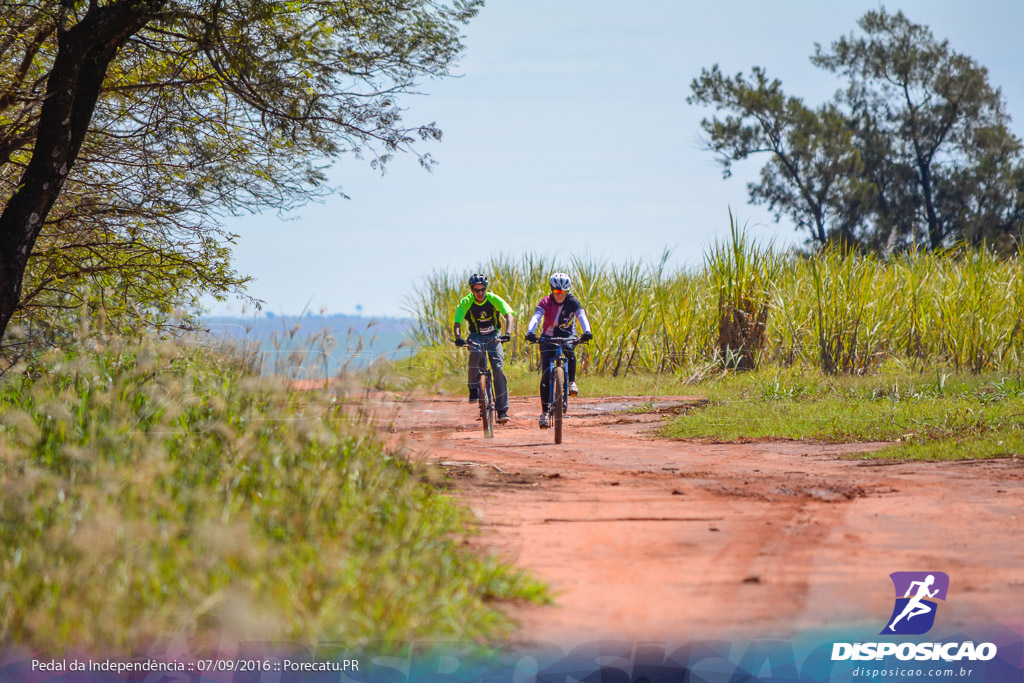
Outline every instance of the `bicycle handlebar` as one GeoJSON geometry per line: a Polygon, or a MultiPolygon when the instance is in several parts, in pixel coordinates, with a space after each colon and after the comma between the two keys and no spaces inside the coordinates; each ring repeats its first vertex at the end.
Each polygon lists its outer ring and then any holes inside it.
{"type": "Polygon", "coordinates": [[[537,340],[531,343],[539,344],[542,343],[548,343],[564,347],[569,346],[570,348],[574,347],[580,343],[580,337],[577,336],[563,337],[539,336],[537,340]]]}
{"type": "Polygon", "coordinates": [[[464,347],[471,350],[484,351],[489,346],[491,346],[496,343],[504,344],[512,339],[503,340],[500,336],[495,339],[485,343],[481,343],[465,339],[464,347]]]}

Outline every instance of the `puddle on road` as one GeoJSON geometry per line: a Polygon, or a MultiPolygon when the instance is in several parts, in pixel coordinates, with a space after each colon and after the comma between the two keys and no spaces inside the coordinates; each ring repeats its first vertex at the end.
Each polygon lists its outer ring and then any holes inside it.
{"type": "Polygon", "coordinates": [[[579,416],[594,415],[603,415],[626,412],[646,413],[663,412],[671,410],[681,410],[691,404],[685,401],[663,401],[638,398],[634,400],[620,400],[605,402],[590,402],[584,401],[570,402],[570,414],[574,413],[579,416]]]}

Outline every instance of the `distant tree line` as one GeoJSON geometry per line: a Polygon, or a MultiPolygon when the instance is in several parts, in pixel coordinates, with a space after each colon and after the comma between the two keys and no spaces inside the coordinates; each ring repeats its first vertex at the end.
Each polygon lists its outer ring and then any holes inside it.
{"type": "Polygon", "coordinates": [[[861,32],[840,38],[827,49],[816,43],[812,64],[844,77],[846,85],[831,101],[815,108],[783,92],[781,81],[769,78],[764,68],[754,67],[749,75],[725,76],[716,64],[692,81],[689,102],[716,108],[717,115],[702,122],[707,150],[714,151],[728,178],[734,163],[762,153],[769,156],[758,181],[748,185],[751,202],[767,206],[777,220],[789,217],[814,247],[837,244],[846,249],[883,253],[916,245],[938,250],[957,244],[979,245],[983,242],[1003,252],[1017,251],[1024,226],[1024,161],[1021,141],[1009,128],[1010,119],[1000,90],[989,82],[987,70],[899,12],[890,15],[884,8],[866,13],[858,22],[861,32]]]}

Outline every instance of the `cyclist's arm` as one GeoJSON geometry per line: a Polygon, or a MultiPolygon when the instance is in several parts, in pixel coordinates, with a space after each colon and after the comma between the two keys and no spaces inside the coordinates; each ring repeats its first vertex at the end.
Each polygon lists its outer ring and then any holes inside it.
{"type": "Polygon", "coordinates": [[[453,331],[455,338],[461,338],[461,323],[465,321],[466,315],[471,304],[472,294],[468,297],[464,297],[459,303],[455,312],[453,326],[453,331]]]}
{"type": "Polygon", "coordinates": [[[585,311],[582,306],[578,308],[576,313],[576,317],[578,321],[581,328],[582,333],[587,333],[591,332],[590,324],[585,311]]]}
{"type": "Polygon", "coordinates": [[[527,326],[527,334],[534,333],[539,323],[543,317],[544,311],[542,307],[538,305],[535,310],[527,326]]]}
{"type": "Polygon", "coordinates": [[[513,314],[510,312],[504,316],[505,320],[505,325],[506,333],[512,335],[514,334],[514,324],[515,320],[513,314]]]}

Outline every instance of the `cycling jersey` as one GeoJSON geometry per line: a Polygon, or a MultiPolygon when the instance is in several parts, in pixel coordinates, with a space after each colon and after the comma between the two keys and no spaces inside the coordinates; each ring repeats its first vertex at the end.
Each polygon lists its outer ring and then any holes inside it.
{"type": "Polygon", "coordinates": [[[590,325],[583,307],[579,300],[570,293],[566,295],[565,299],[561,305],[556,302],[553,295],[549,294],[540,300],[530,321],[526,333],[533,333],[543,318],[543,324],[541,334],[545,336],[558,337],[568,337],[574,334],[575,321],[579,322],[582,332],[591,332],[590,325]]]}
{"type": "Polygon", "coordinates": [[[465,320],[469,320],[470,331],[482,335],[488,335],[499,332],[501,328],[500,314],[511,315],[513,310],[501,297],[488,291],[485,298],[484,302],[478,304],[472,292],[461,299],[456,309],[454,320],[454,324],[460,324],[465,320]]]}

